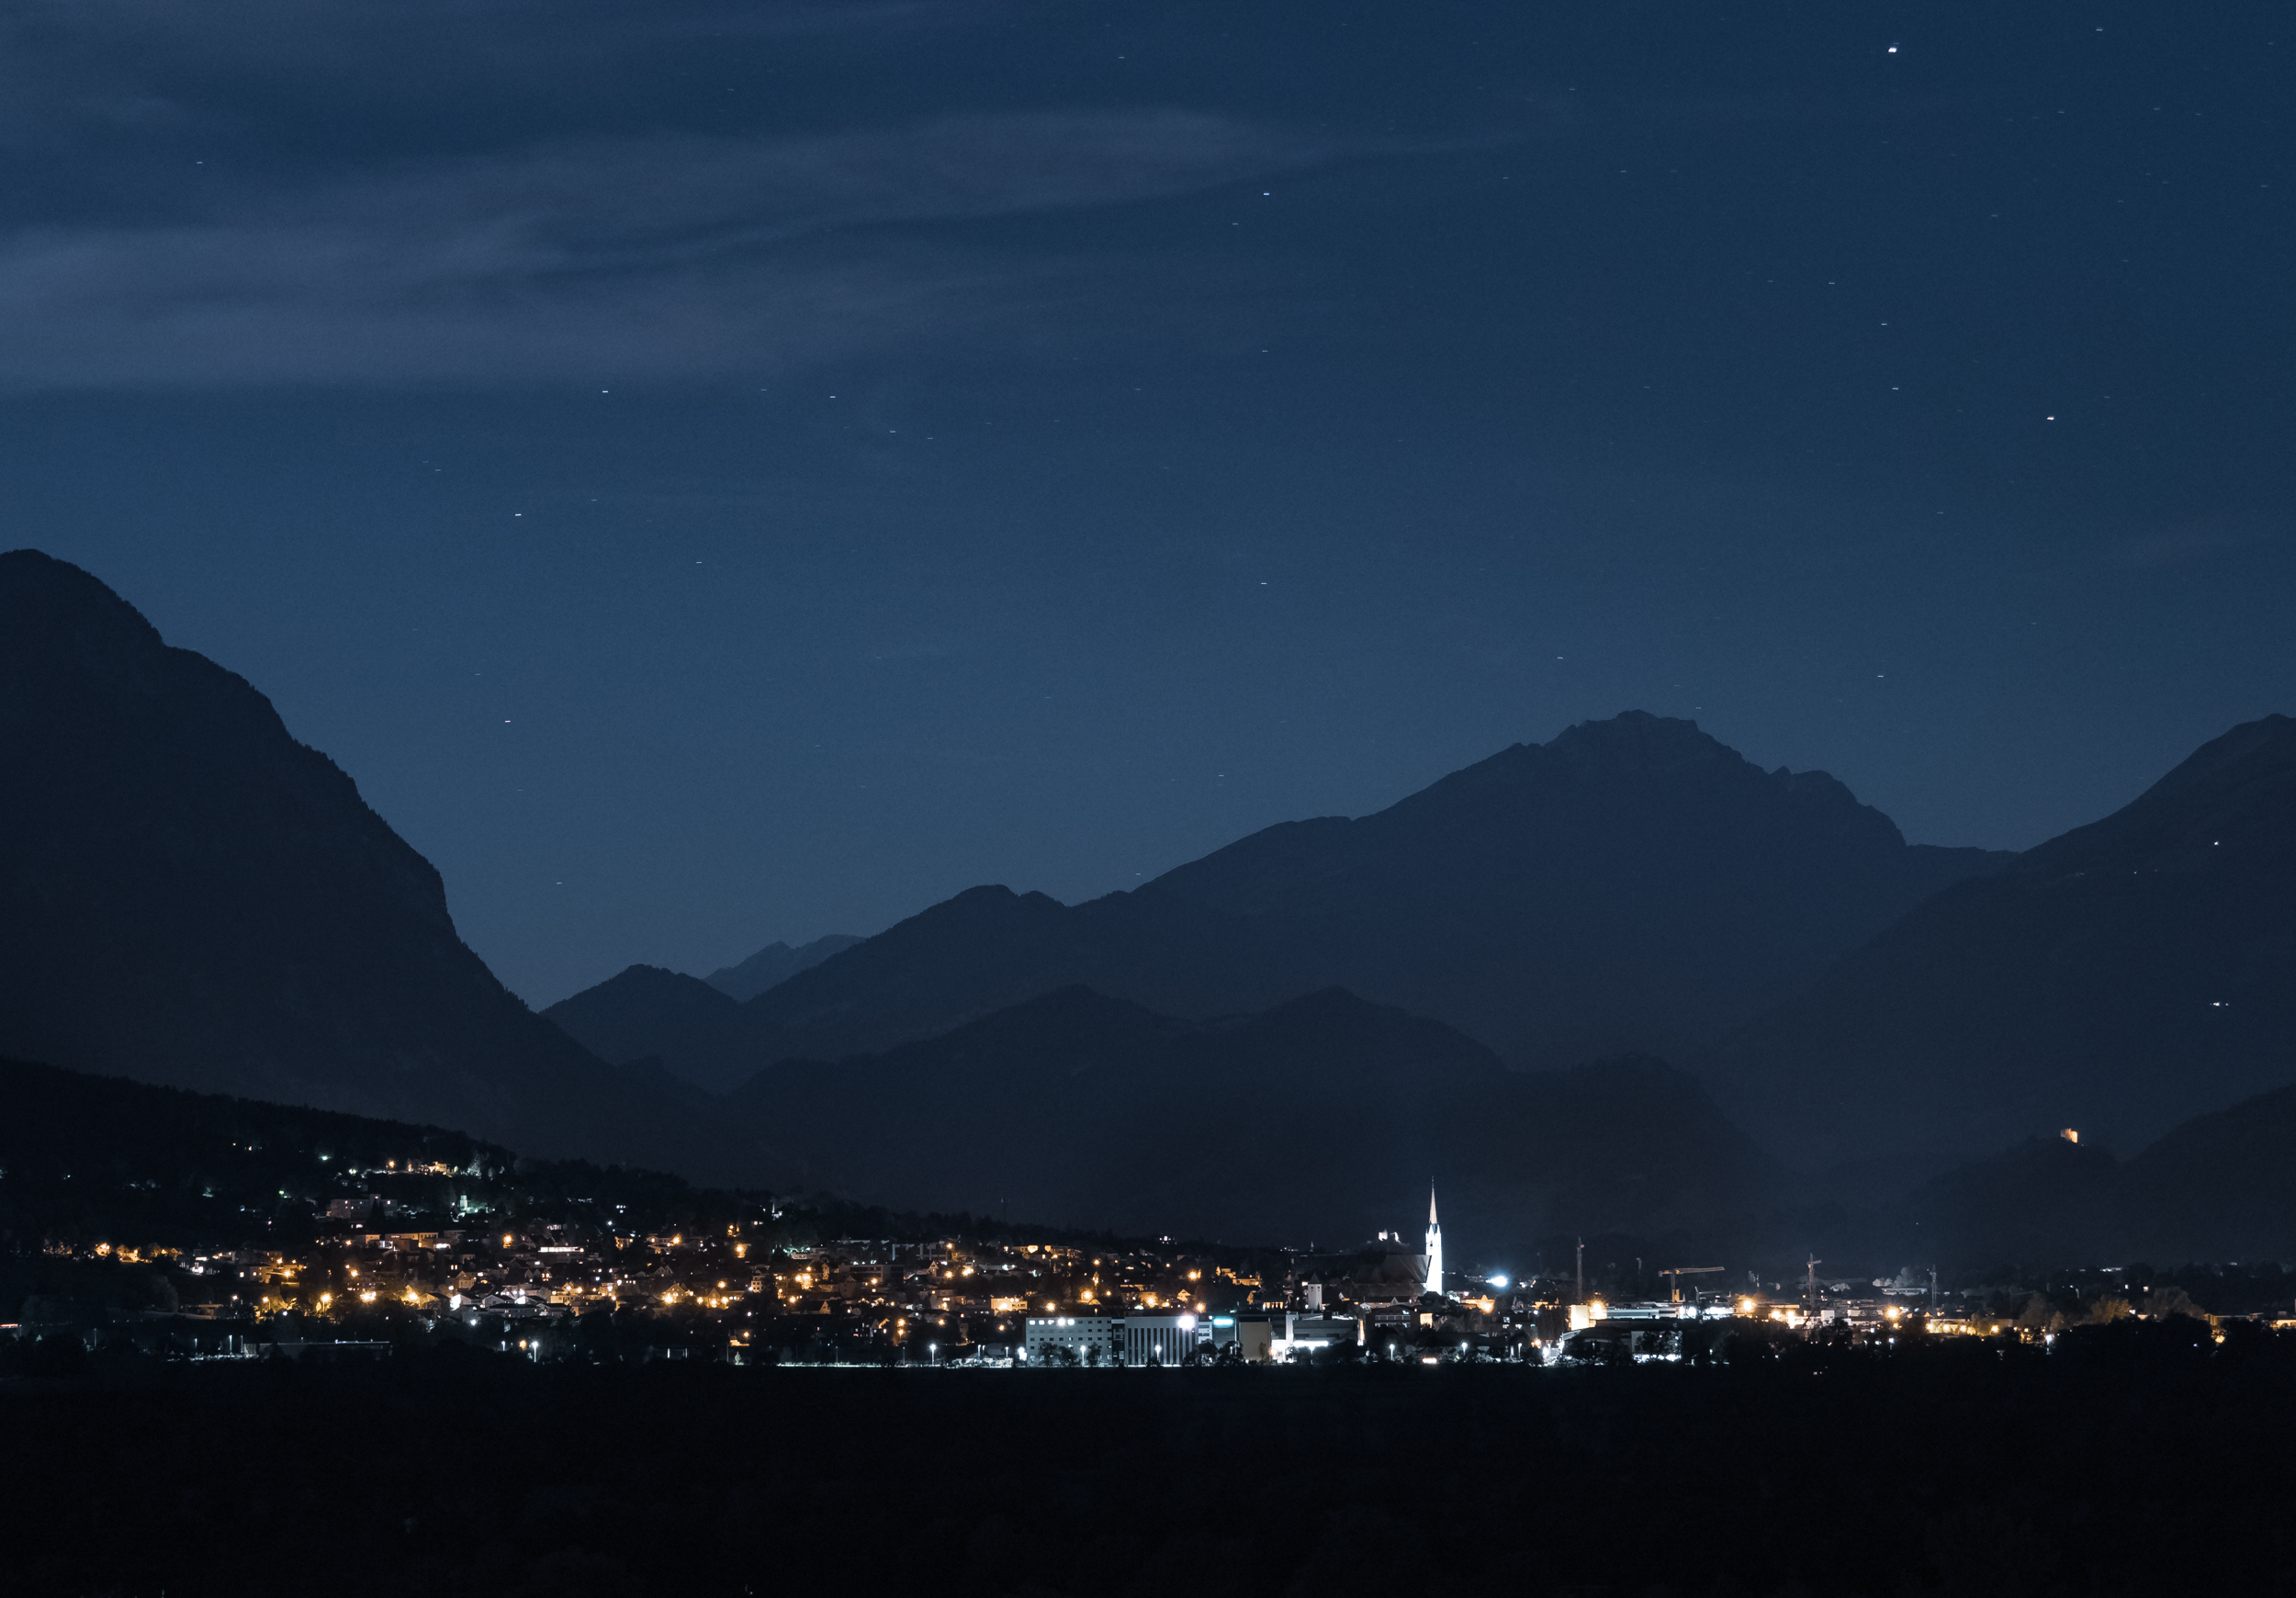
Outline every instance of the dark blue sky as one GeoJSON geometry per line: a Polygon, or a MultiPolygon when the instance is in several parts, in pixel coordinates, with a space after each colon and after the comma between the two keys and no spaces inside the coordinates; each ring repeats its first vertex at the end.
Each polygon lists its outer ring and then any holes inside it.
{"type": "Polygon", "coordinates": [[[868,930],[983,880],[1076,898],[1138,881],[1275,819],[1371,809],[1498,748],[1630,706],[1692,716],[1761,763],[1829,769],[1922,841],[2021,847],[2112,807],[2231,722],[2296,706],[2290,203],[2286,16],[2267,6],[1191,6],[227,3],[192,11],[103,0],[6,12],[0,253],[0,537],[86,565],[183,643],[247,674],[444,872],[464,934],[519,993],[546,1004],[636,959],[704,971],[773,939],[868,930]]]}

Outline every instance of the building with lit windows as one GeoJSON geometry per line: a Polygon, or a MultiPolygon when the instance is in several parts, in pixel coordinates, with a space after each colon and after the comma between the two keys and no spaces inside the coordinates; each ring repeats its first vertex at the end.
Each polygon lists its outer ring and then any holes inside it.
{"type": "Polygon", "coordinates": [[[1128,1366],[1176,1366],[1182,1364],[1198,1345],[1198,1317],[1190,1313],[1166,1316],[1127,1316],[1118,1322],[1121,1362],[1128,1366]]]}
{"type": "Polygon", "coordinates": [[[1025,1356],[1030,1365],[1074,1362],[1079,1365],[1117,1363],[1116,1320],[1103,1316],[1030,1316],[1025,1327],[1025,1356]]]}
{"type": "Polygon", "coordinates": [[[1086,1316],[1030,1316],[1025,1329],[1026,1359],[1029,1364],[1067,1363],[1072,1357],[1075,1364],[1137,1367],[1180,1365],[1196,1349],[1199,1339],[1199,1318],[1191,1313],[1172,1315],[1086,1316]]]}

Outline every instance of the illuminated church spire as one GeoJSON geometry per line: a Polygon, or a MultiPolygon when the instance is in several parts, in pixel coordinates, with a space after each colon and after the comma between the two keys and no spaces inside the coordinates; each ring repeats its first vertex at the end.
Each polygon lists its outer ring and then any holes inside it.
{"type": "Polygon", "coordinates": [[[1426,1290],[1441,1296],[1443,1290],[1443,1249],[1440,1225],[1437,1217],[1435,1187],[1431,1181],[1429,1219],[1426,1234],[1425,1254],[1427,1261],[1426,1290]]]}

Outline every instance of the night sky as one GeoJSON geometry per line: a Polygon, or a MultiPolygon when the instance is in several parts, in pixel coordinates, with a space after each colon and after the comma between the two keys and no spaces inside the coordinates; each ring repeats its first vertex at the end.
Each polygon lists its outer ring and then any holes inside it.
{"type": "Polygon", "coordinates": [[[445,875],[462,932],[515,991],[542,1005],[639,960],[704,972],[772,940],[872,930],[982,881],[1078,898],[1134,883],[1277,819],[1370,810],[1497,748],[1632,706],[1691,717],[1761,764],[1830,770],[1921,841],[2020,848],[2114,807],[2229,724],[2296,705],[2290,81],[2296,20],[2274,6],[781,5],[82,0],[0,12],[0,546],[33,545],[93,569],[180,643],[244,673],[445,875]]]}

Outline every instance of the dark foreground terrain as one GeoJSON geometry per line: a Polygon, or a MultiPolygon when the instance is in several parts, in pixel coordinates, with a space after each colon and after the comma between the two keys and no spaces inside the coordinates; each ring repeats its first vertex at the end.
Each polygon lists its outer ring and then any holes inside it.
{"type": "Polygon", "coordinates": [[[2201,1322],[2102,1326],[2062,1335],[2053,1350],[1974,1343],[1880,1352],[1806,1347],[1722,1365],[1542,1370],[1499,1367],[1030,1372],[681,1366],[546,1367],[453,1349],[351,1366],[161,1366],[140,1358],[0,1380],[0,1523],[10,1592],[17,1594],[463,1593],[1003,1593],[1492,1592],[1638,1594],[2287,1592],[2296,1573],[2296,1532],[2287,1513],[2296,1428],[2296,1343],[2241,1325],[2219,1345],[2201,1322]]]}

